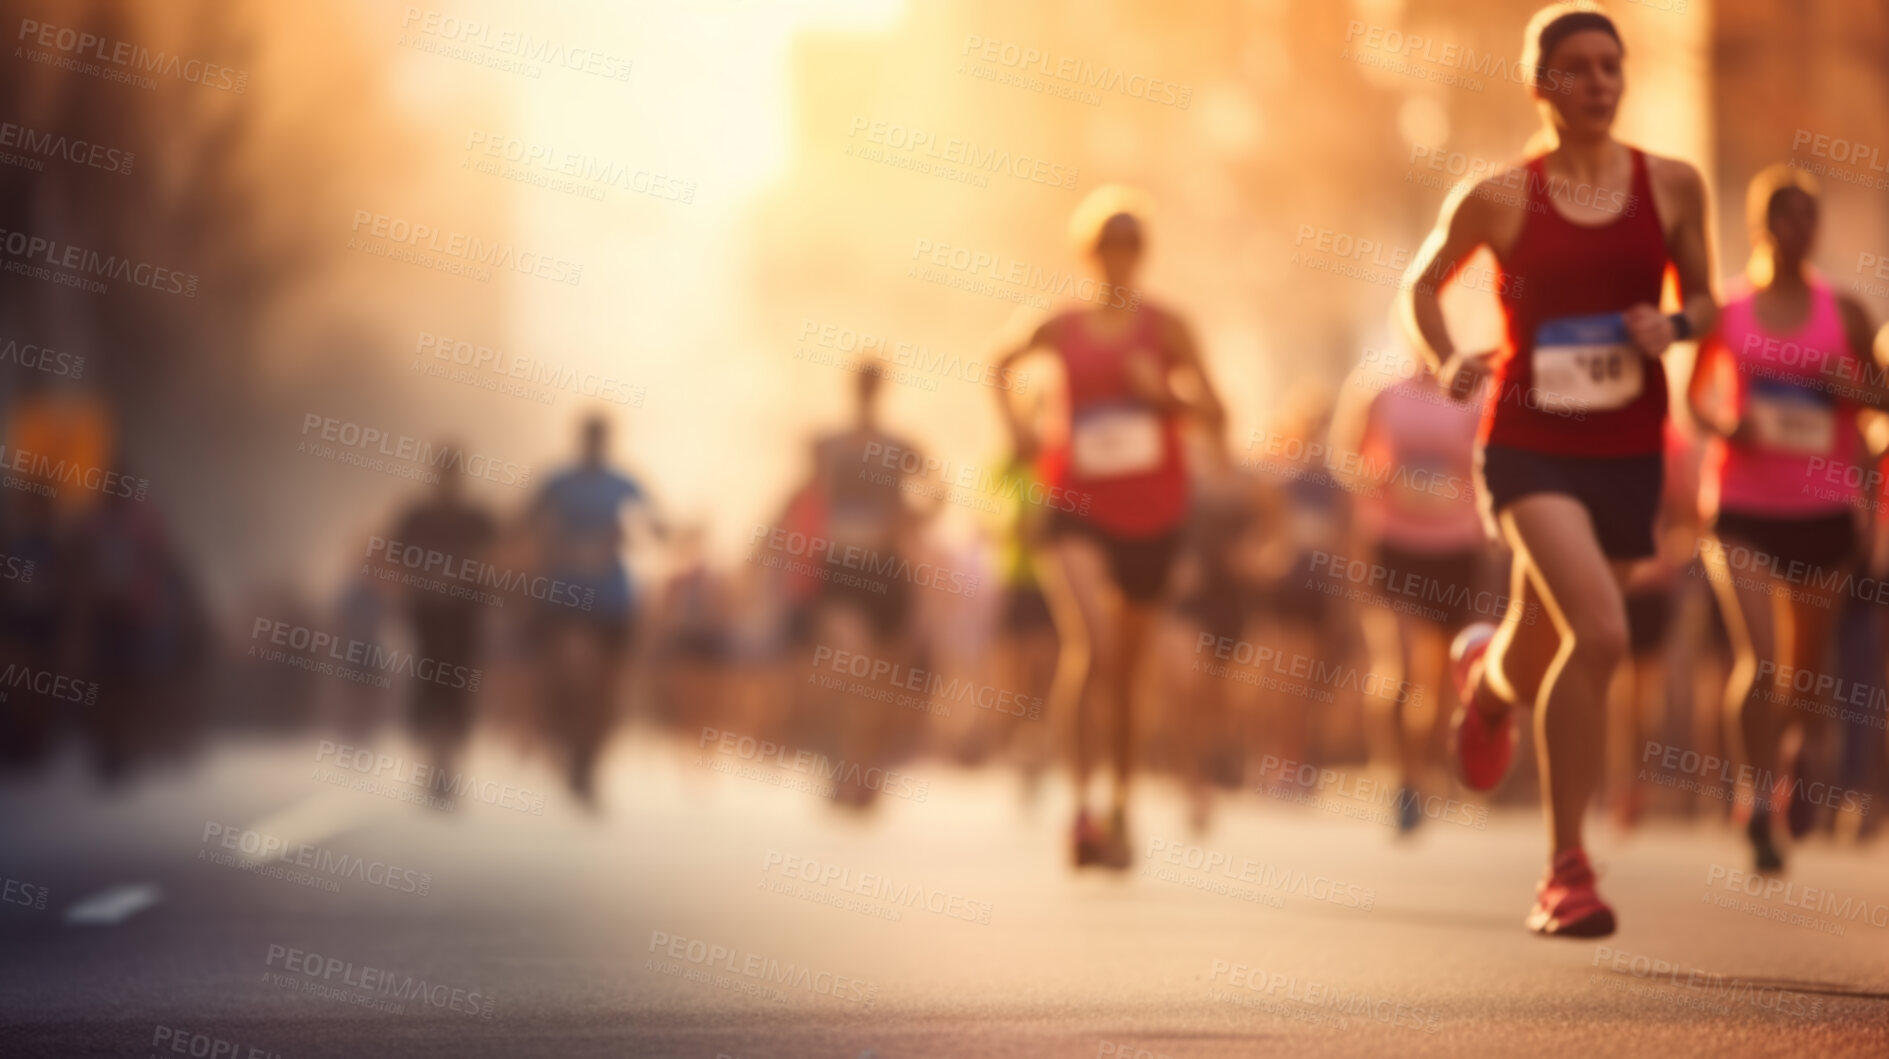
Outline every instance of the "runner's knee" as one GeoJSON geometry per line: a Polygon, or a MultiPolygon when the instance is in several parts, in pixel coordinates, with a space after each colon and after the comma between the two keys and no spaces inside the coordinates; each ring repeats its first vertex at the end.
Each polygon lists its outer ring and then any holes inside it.
{"type": "Polygon", "coordinates": [[[1613,668],[1626,657],[1630,643],[1628,627],[1623,608],[1596,608],[1596,612],[1568,615],[1574,661],[1597,668],[1613,668]]]}

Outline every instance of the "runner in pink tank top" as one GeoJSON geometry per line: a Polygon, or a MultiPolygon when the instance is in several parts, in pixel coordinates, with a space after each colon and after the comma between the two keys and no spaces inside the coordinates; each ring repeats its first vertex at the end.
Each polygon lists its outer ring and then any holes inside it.
{"type": "Polygon", "coordinates": [[[1810,274],[1803,281],[1809,315],[1798,328],[1768,328],[1757,316],[1755,291],[1746,289],[1725,303],[1719,332],[1704,348],[1700,362],[1708,368],[1730,368],[1729,414],[1742,428],[1730,437],[1715,438],[1707,456],[1706,510],[1721,514],[1795,520],[1850,514],[1861,500],[1862,478],[1849,473],[1864,453],[1856,422],[1858,403],[1838,391],[1848,388],[1829,376],[1857,378],[1861,362],[1851,348],[1838,298],[1823,280],[1810,274]]]}
{"type": "Polygon", "coordinates": [[[1795,838],[1814,826],[1819,805],[1790,793],[1834,773],[1825,709],[1814,680],[1808,693],[1794,683],[1797,673],[1830,673],[1826,654],[1858,556],[1865,467],[1856,413],[1861,405],[1886,406],[1882,371],[1873,361],[1871,323],[1856,300],[1834,292],[1808,265],[1820,214],[1820,192],[1813,176],[1787,165],[1775,165],[1753,178],[1747,204],[1754,248],[1749,287],[1725,305],[1720,327],[1702,347],[1686,391],[1695,419],[1714,437],[1702,478],[1703,508],[1716,514],[1710,539],[1700,549],[1738,658],[1726,691],[1726,709],[1737,716],[1752,789],[1741,793],[1748,807],[1747,833],[1759,872],[1782,868],[1772,820],[1782,814],[1795,838]],[[1801,737],[1787,769],[1781,761],[1786,733],[1795,728],[1801,737]]]}
{"type": "Polygon", "coordinates": [[[1482,524],[1475,501],[1473,456],[1481,415],[1480,402],[1454,400],[1426,364],[1388,363],[1369,357],[1352,374],[1330,433],[1335,471],[1353,483],[1358,544],[1349,554],[1370,557],[1373,583],[1383,587],[1369,605],[1360,608],[1375,679],[1387,686],[1408,685],[1414,694],[1366,698],[1367,717],[1377,737],[1372,746],[1384,758],[1393,748],[1401,781],[1393,818],[1400,834],[1416,829],[1436,792],[1425,793],[1442,721],[1450,712],[1437,706],[1446,692],[1450,636],[1467,621],[1488,567],[1482,524]]]}
{"type": "Polygon", "coordinates": [[[1177,315],[1146,303],[1132,285],[1142,254],[1144,227],[1138,194],[1113,186],[1096,189],[1077,209],[1070,236],[1101,279],[1081,303],[1054,316],[996,359],[999,375],[1009,375],[1018,360],[1035,352],[1052,353],[1060,363],[1066,419],[1041,431],[1022,423],[1005,390],[993,390],[1016,438],[1048,437],[1037,466],[1045,487],[1034,559],[1058,635],[1060,656],[1048,704],[1050,716],[1073,718],[1077,812],[1071,841],[1074,864],[1126,869],[1130,861],[1126,816],[1133,743],[1131,696],[1180,542],[1189,504],[1179,428],[1183,418],[1197,419],[1213,438],[1210,449],[1224,457],[1224,415],[1189,330],[1177,315]],[[1107,717],[1114,778],[1112,806],[1106,824],[1098,824],[1086,809],[1093,722],[1107,717]],[[1106,654],[1091,651],[1097,642],[1109,645],[1106,654]]]}

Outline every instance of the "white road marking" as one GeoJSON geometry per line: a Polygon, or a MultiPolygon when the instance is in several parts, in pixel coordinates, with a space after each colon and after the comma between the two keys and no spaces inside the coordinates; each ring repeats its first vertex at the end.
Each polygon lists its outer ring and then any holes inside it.
{"type": "Polygon", "coordinates": [[[118,925],[145,908],[153,906],[161,900],[161,893],[155,885],[147,883],[114,886],[83,899],[69,907],[65,913],[65,922],[70,925],[94,925],[109,926],[118,925]]]}

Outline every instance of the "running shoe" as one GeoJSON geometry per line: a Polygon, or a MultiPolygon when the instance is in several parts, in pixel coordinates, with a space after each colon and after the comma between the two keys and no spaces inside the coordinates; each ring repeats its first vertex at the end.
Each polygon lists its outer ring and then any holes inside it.
{"type": "Polygon", "coordinates": [[[1498,786],[1510,767],[1518,737],[1512,706],[1493,717],[1475,705],[1473,680],[1477,664],[1485,656],[1495,630],[1489,623],[1477,623],[1462,630],[1451,644],[1451,675],[1460,704],[1452,722],[1454,751],[1459,773],[1465,785],[1475,790],[1488,791],[1498,786]]]}
{"type": "Polygon", "coordinates": [[[1792,839],[1801,839],[1813,829],[1817,820],[1817,805],[1808,798],[1795,796],[1796,792],[1803,787],[1809,764],[1808,748],[1800,746],[1794,759],[1789,775],[1782,782],[1783,790],[1777,800],[1783,804],[1786,826],[1792,839]]]}
{"type": "Polygon", "coordinates": [[[1562,852],[1554,858],[1551,874],[1538,885],[1538,901],[1525,922],[1529,929],[1545,936],[1588,938],[1609,936],[1616,930],[1614,912],[1597,894],[1594,874],[1583,851],[1574,849],[1562,852]]]}
{"type": "Polygon", "coordinates": [[[1129,842],[1124,810],[1118,808],[1112,812],[1109,826],[1102,842],[1100,865],[1113,870],[1124,870],[1131,866],[1132,854],[1129,842]]]}
{"type": "Polygon", "coordinates": [[[1781,854],[1772,837],[1771,814],[1769,810],[1759,808],[1752,811],[1747,822],[1747,835],[1753,849],[1755,869],[1761,874],[1775,874],[1782,870],[1784,862],[1781,854]]]}
{"type": "Polygon", "coordinates": [[[1395,821],[1397,830],[1400,835],[1409,835],[1417,829],[1421,822],[1420,801],[1421,796],[1417,790],[1406,786],[1399,789],[1395,810],[1395,821]]]}
{"type": "Polygon", "coordinates": [[[1103,864],[1107,836],[1087,810],[1083,809],[1077,814],[1072,829],[1072,859],[1077,868],[1103,864]]]}

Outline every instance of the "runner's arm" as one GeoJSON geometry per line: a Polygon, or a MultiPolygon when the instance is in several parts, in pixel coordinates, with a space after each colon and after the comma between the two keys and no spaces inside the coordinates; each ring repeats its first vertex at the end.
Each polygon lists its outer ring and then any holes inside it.
{"type": "Polygon", "coordinates": [[[1178,317],[1164,313],[1164,329],[1172,360],[1171,374],[1177,373],[1189,379],[1193,395],[1189,397],[1176,393],[1171,385],[1167,389],[1175,411],[1194,417],[1206,428],[1217,452],[1226,454],[1226,419],[1225,408],[1210,378],[1191,329],[1178,317]]]}
{"type": "Polygon", "coordinates": [[[1884,357],[1889,356],[1889,327],[1885,328],[1880,342],[1866,308],[1849,294],[1839,294],[1837,304],[1848,346],[1858,366],[1857,377],[1849,378],[1843,372],[1841,360],[1827,361],[1823,373],[1833,384],[1841,396],[1879,411],[1889,411],[1889,369],[1885,368],[1884,357]]]}
{"type": "Polygon", "coordinates": [[[1731,437],[1735,432],[1735,425],[1727,425],[1722,409],[1707,405],[1707,399],[1713,388],[1716,366],[1720,363],[1723,349],[1716,331],[1700,342],[1693,361],[1686,388],[1687,408],[1693,421],[1705,432],[1722,437],[1731,437]]]}
{"type": "Polygon", "coordinates": [[[1375,406],[1384,389],[1373,387],[1365,378],[1366,370],[1361,364],[1345,382],[1328,430],[1327,470],[1334,476],[1354,487],[1363,487],[1369,484],[1361,458],[1375,421],[1375,406]]]}
{"type": "MultiPolygon", "coordinates": [[[[994,360],[994,372],[998,378],[1007,380],[1014,377],[1016,364],[1030,354],[1053,346],[1056,317],[1051,317],[1038,325],[1027,338],[1004,349],[994,360]]],[[[1034,457],[1036,446],[1034,432],[1017,409],[1008,385],[992,388],[1002,419],[1011,436],[1013,447],[1019,458],[1026,461],[1034,457]]]]}
{"type": "Polygon", "coordinates": [[[1476,251],[1488,244],[1494,223],[1492,197],[1476,194],[1481,185],[1472,188],[1464,184],[1453,191],[1444,206],[1437,225],[1423,243],[1404,278],[1398,304],[1408,335],[1418,354],[1425,358],[1453,397],[1465,400],[1484,370],[1488,353],[1462,355],[1450,338],[1440,303],[1441,291],[1476,251]]]}
{"type": "MultiPolygon", "coordinates": [[[[1661,183],[1667,188],[1675,216],[1667,237],[1670,259],[1677,279],[1681,308],[1692,336],[1702,336],[1717,326],[1718,306],[1712,287],[1711,253],[1708,234],[1708,207],[1705,186],[1696,168],[1682,161],[1661,158],[1658,162],[1661,183]]],[[[1662,356],[1680,338],[1673,319],[1661,313],[1658,305],[1634,305],[1623,314],[1627,329],[1636,347],[1649,356],[1662,356]]]]}

